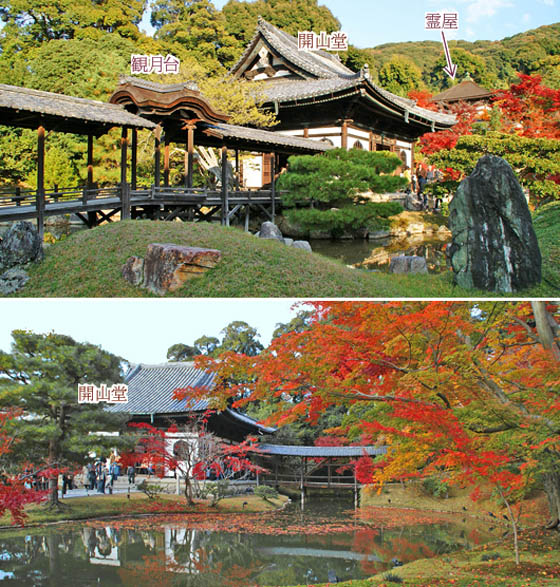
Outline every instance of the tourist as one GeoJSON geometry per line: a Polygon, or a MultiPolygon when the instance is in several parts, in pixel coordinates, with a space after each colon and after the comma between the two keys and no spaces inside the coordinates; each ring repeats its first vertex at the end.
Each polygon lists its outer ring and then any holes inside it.
{"type": "Polygon", "coordinates": [[[421,200],[423,208],[427,210],[427,196],[424,192],[424,189],[427,183],[426,172],[425,170],[421,170],[418,179],[418,198],[421,200]]]}
{"type": "Polygon", "coordinates": [[[129,485],[132,484],[134,484],[135,480],[135,468],[133,465],[129,465],[127,469],[128,481],[129,485]]]}

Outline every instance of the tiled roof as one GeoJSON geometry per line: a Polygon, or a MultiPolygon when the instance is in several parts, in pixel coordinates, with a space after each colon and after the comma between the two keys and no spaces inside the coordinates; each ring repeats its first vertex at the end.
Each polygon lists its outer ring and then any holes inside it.
{"type": "Polygon", "coordinates": [[[206,132],[211,135],[231,139],[237,139],[254,144],[255,147],[259,145],[267,145],[277,148],[282,148],[288,151],[296,150],[302,152],[319,153],[333,148],[332,145],[316,140],[302,138],[284,135],[274,132],[222,123],[211,125],[206,125],[206,132]]]}
{"type": "Polygon", "coordinates": [[[395,106],[404,113],[406,111],[426,121],[447,126],[453,125],[456,121],[455,116],[425,109],[417,106],[415,101],[398,96],[378,86],[361,74],[354,74],[353,78],[335,78],[329,79],[285,81],[271,82],[265,85],[262,91],[270,102],[284,103],[293,102],[300,100],[330,98],[336,93],[347,91],[357,93],[362,89],[367,90],[372,96],[376,96],[395,106]]]}
{"type": "Polygon", "coordinates": [[[324,78],[354,76],[354,72],[345,66],[332,54],[322,50],[308,51],[298,50],[297,39],[272,25],[259,17],[258,25],[254,36],[243,54],[230,71],[235,74],[253,50],[261,36],[275,50],[282,55],[285,59],[310,76],[316,78],[324,78]]]}
{"type": "Polygon", "coordinates": [[[446,101],[451,102],[463,100],[475,100],[489,98],[495,93],[480,86],[470,79],[466,79],[460,83],[434,96],[432,101],[439,102],[446,101]]]}
{"type": "MultiPolygon", "coordinates": [[[[139,364],[132,367],[125,377],[125,382],[128,386],[128,403],[111,404],[107,407],[108,411],[137,415],[176,414],[190,412],[201,412],[207,410],[209,406],[209,401],[203,399],[189,402],[184,400],[179,401],[172,398],[174,391],[179,388],[192,387],[212,389],[214,375],[196,368],[192,362],[170,362],[161,364],[139,364]]],[[[223,412],[243,424],[255,427],[265,433],[273,433],[276,429],[260,425],[253,418],[228,408],[223,412]]]]}
{"type": "Polygon", "coordinates": [[[314,446],[300,446],[286,445],[260,444],[259,448],[262,452],[273,455],[287,456],[314,457],[360,457],[364,455],[364,452],[369,455],[377,455],[386,454],[387,450],[385,446],[346,446],[336,447],[330,446],[326,447],[314,446]]]}
{"type": "Polygon", "coordinates": [[[202,411],[208,409],[208,400],[199,400],[192,402],[179,401],[172,398],[173,393],[177,388],[194,387],[204,387],[211,388],[213,383],[213,375],[194,367],[193,363],[177,362],[151,365],[141,364],[134,366],[127,374],[125,381],[129,387],[128,398],[128,403],[117,404],[111,405],[108,409],[113,412],[122,412],[136,415],[153,414],[166,414],[190,411],[202,411]]]}
{"type": "Polygon", "coordinates": [[[88,99],[73,97],[61,94],[2,84],[0,84],[0,108],[18,111],[26,111],[46,115],[74,119],[80,123],[84,121],[112,125],[146,128],[155,128],[155,124],[150,121],[128,112],[122,106],[88,99]]]}

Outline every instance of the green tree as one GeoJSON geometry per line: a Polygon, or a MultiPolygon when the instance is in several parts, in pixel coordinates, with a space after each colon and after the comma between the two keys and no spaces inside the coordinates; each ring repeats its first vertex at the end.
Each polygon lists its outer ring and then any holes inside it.
{"type": "Polygon", "coordinates": [[[218,11],[210,0],[158,0],[152,5],[151,23],[157,29],[156,38],[163,41],[167,41],[185,48],[211,71],[219,71],[223,68],[232,65],[239,52],[235,50],[237,43],[226,31],[226,23],[224,15],[218,11]]]}
{"type": "Polygon", "coordinates": [[[242,50],[252,38],[256,28],[258,16],[262,17],[267,21],[289,34],[297,37],[298,31],[332,32],[340,29],[340,23],[326,6],[318,4],[318,0],[258,0],[254,2],[235,0],[230,0],[224,7],[222,11],[226,19],[227,32],[238,40],[238,45],[242,50]]]}
{"type": "Polygon", "coordinates": [[[440,169],[451,168],[467,175],[473,171],[479,158],[488,153],[503,157],[512,167],[516,172],[521,184],[528,189],[533,204],[539,206],[560,198],[560,185],[553,180],[560,168],[560,141],[554,139],[536,138],[531,138],[497,132],[488,132],[484,134],[476,134],[460,137],[454,149],[444,149],[430,156],[430,162],[435,164],[440,169]]]}
{"type": "Polygon", "coordinates": [[[194,346],[187,345],[179,343],[172,345],[167,352],[167,357],[168,361],[173,362],[189,361],[194,357],[201,354],[194,346]]]}
{"type": "Polygon", "coordinates": [[[288,323],[277,323],[274,331],[272,337],[274,339],[279,337],[286,333],[295,332],[299,333],[307,330],[310,326],[311,319],[313,312],[309,310],[300,310],[295,317],[291,319],[288,323]]]}
{"type": "MultiPolygon", "coordinates": [[[[101,404],[78,404],[78,383],[100,384],[105,383],[110,385],[122,381],[121,359],[92,344],[76,342],[69,336],[54,333],[38,334],[22,330],[16,330],[12,332],[13,341],[11,353],[0,351],[0,406],[5,409],[11,407],[22,410],[23,416],[14,423],[14,433],[22,440],[14,447],[13,456],[16,460],[52,467],[84,464],[92,450],[99,454],[106,453],[113,447],[127,445],[127,437],[103,436],[95,433],[119,431],[123,425],[122,416],[108,413],[101,404]]],[[[57,476],[52,476],[49,485],[51,506],[58,504],[57,476]]]]}
{"type": "Polygon", "coordinates": [[[446,89],[463,79],[468,73],[474,81],[484,87],[491,88],[497,86],[497,77],[489,71],[485,58],[450,44],[450,52],[453,63],[457,65],[457,69],[455,81],[451,79],[447,73],[443,70],[446,65],[446,59],[443,53],[429,73],[429,82],[432,87],[446,89]]]}
{"type": "Polygon", "coordinates": [[[145,8],[146,0],[140,0],[72,0],[37,1],[33,0],[0,0],[0,16],[6,24],[3,31],[3,50],[6,46],[14,47],[14,41],[22,46],[37,45],[49,40],[60,39],[70,39],[80,36],[94,36],[98,33],[115,33],[128,37],[136,38],[139,34],[137,26],[141,19],[145,8]]]}
{"type": "Polygon", "coordinates": [[[223,338],[220,347],[216,350],[215,354],[220,354],[226,351],[231,351],[244,354],[248,356],[254,356],[259,354],[264,348],[262,344],[257,340],[260,336],[255,328],[243,321],[233,321],[221,331],[223,338]]]}
{"type": "Polygon", "coordinates": [[[220,343],[219,339],[215,337],[210,337],[205,335],[201,337],[194,341],[194,346],[196,350],[198,355],[214,356],[215,351],[219,347],[220,343]]]}
{"type": "Polygon", "coordinates": [[[357,150],[333,149],[322,155],[293,156],[289,158],[288,172],[279,177],[278,188],[288,191],[283,200],[284,207],[288,209],[286,213],[290,221],[297,223],[309,230],[317,229],[330,231],[333,236],[338,236],[346,231],[357,231],[368,227],[375,228],[388,225],[387,218],[402,211],[402,207],[395,203],[372,203],[362,194],[369,190],[379,193],[394,191],[406,185],[406,179],[389,174],[403,163],[395,154],[384,152],[372,152],[357,150]]]}
{"type": "Polygon", "coordinates": [[[423,86],[421,70],[409,59],[403,56],[395,55],[392,59],[386,62],[380,69],[378,74],[379,84],[385,89],[398,95],[406,97],[409,91],[416,89],[421,89],[423,86]]]}

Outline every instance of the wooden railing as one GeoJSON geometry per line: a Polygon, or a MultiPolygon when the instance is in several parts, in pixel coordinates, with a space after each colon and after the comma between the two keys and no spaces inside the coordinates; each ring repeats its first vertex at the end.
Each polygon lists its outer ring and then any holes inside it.
{"type": "MultiPolygon", "coordinates": [[[[81,186],[69,188],[58,188],[45,191],[45,204],[80,201],[85,203],[89,201],[96,200],[120,197],[120,186],[116,186],[97,188],[88,188],[81,186]]],[[[15,206],[22,206],[26,205],[35,206],[38,190],[15,188],[0,188],[0,208],[15,206]]]]}

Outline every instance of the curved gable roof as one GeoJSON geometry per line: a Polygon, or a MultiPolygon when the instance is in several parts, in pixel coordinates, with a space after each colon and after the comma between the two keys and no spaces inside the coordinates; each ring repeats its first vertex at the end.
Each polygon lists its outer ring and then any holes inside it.
{"type": "Polygon", "coordinates": [[[306,51],[298,50],[297,39],[281,30],[259,17],[257,29],[251,41],[244,52],[235,65],[231,68],[230,73],[238,78],[246,71],[243,67],[247,60],[261,40],[270,48],[284,58],[288,63],[293,65],[305,78],[315,79],[319,78],[326,79],[336,77],[355,77],[355,73],[340,62],[334,55],[322,50],[306,51]]]}

